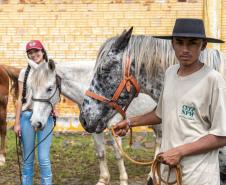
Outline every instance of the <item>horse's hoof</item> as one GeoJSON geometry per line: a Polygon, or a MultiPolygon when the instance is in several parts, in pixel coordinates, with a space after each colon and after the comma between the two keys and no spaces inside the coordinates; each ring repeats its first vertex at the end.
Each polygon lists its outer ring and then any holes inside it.
{"type": "Polygon", "coordinates": [[[5,157],[4,156],[0,154],[0,166],[4,166],[5,164],[5,157]]]}
{"type": "Polygon", "coordinates": [[[153,185],[153,182],[151,176],[148,180],[147,185],[153,185]]]}
{"type": "Polygon", "coordinates": [[[0,166],[4,166],[5,164],[5,160],[0,160],[0,166]]]}
{"type": "Polygon", "coordinates": [[[120,185],[128,185],[128,181],[126,180],[121,180],[120,183],[120,185]]]}
{"type": "Polygon", "coordinates": [[[4,166],[5,164],[5,162],[0,161],[0,166],[4,166]]]}
{"type": "Polygon", "coordinates": [[[95,185],[109,185],[109,183],[101,181],[100,183],[100,181],[95,185]]]}
{"type": "Polygon", "coordinates": [[[110,185],[110,183],[105,181],[106,180],[101,180],[103,179],[99,180],[97,184],[95,185],[110,185]]]}

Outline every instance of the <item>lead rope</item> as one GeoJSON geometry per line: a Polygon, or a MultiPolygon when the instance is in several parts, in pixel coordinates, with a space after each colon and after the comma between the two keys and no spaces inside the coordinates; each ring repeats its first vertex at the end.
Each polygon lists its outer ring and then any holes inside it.
{"type": "MultiPolygon", "coordinates": [[[[158,155],[155,160],[144,162],[135,160],[130,157],[123,149],[120,145],[116,137],[117,137],[113,128],[112,126],[111,129],[110,129],[112,133],[114,141],[115,141],[119,149],[119,150],[123,156],[133,163],[139,165],[143,165],[147,166],[150,165],[151,167],[152,172],[153,176],[153,181],[154,185],[161,185],[161,182],[165,183],[165,185],[174,185],[172,184],[182,185],[182,172],[181,167],[180,165],[174,166],[169,166],[170,171],[169,169],[168,173],[167,180],[164,180],[162,177],[160,167],[162,163],[162,161],[160,157],[158,155]],[[171,171],[174,167],[175,168],[176,174],[176,180],[172,182],[169,182],[170,175],[171,171]]],[[[131,142],[131,137],[130,140],[131,142]]],[[[130,128],[131,130],[131,127],[130,128]]]]}
{"type": "Polygon", "coordinates": [[[21,166],[20,159],[20,155],[22,155],[21,143],[21,139],[19,137],[19,143],[18,140],[17,136],[15,133],[16,141],[16,147],[17,157],[17,161],[19,169],[20,181],[20,185],[22,185],[22,179],[21,166]]]}
{"type": "Polygon", "coordinates": [[[163,164],[162,160],[160,156],[157,156],[155,160],[154,160],[151,168],[153,176],[152,175],[154,185],[161,185],[163,183],[167,185],[174,185],[174,184],[178,185],[182,185],[182,172],[180,164],[176,165],[177,166],[172,166],[168,165],[169,167],[168,175],[167,176],[167,180],[165,180],[162,178],[161,171],[161,164],[163,164]],[[173,181],[169,181],[172,168],[173,169],[175,169],[176,179],[173,181]]]}
{"type": "MultiPolygon", "coordinates": [[[[112,126],[111,128],[111,133],[112,131],[113,138],[117,145],[122,155],[128,159],[130,161],[135,164],[142,165],[152,165],[153,161],[144,162],[138,161],[135,160],[130,157],[123,149],[120,145],[116,137],[117,137],[113,128],[112,126]]],[[[130,142],[132,141],[131,137],[132,135],[131,133],[130,138],[130,142]]]]}
{"type": "Polygon", "coordinates": [[[53,113],[52,111],[51,116],[52,114],[54,124],[50,132],[36,145],[35,146],[29,154],[25,160],[24,160],[22,152],[21,138],[19,138],[19,143],[18,141],[17,134],[16,137],[16,145],[17,157],[17,161],[19,169],[20,180],[20,184],[22,185],[22,174],[21,169],[20,154],[23,161],[23,163],[27,161],[30,156],[40,144],[46,140],[53,131],[56,125],[56,120],[57,118],[54,111],[53,113]]]}

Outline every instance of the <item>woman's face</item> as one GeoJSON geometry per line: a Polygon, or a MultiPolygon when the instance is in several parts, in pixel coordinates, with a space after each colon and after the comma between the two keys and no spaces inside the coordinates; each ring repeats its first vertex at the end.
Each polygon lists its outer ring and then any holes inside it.
{"type": "Polygon", "coordinates": [[[36,49],[32,49],[27,52],[28,56],[28,58],[32,60],[38,64],[43,61],[44,57],[44,54],[42,50],[36,49]]]}

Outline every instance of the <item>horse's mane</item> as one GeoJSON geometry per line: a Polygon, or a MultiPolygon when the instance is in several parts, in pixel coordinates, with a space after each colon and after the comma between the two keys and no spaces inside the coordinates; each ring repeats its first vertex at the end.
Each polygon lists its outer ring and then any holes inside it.
{"type": "MultiPolygon", "coordinates": [[[[135,60],[136,67],[136,77],[138,78],[140,73],[141,67],[144,66],[146,71],[148,81],[149,79],[155,78],[158,71],[160,69],[164,71],[171,65],[178,63],[178,61],[176,57],[170,41],[161,39],[157,39],[153,37],[149,36],[139,35],[132,35],[127,47],[124,51],[123,56],[123,61],[125,61],[125,57],[129,56],[131,60],[135,60]]],[[[221,52],[217,50],[213,49],[205,49],[201,54],[200,58],[201,62],[202,62],[221,72],[225,77],[225,72],[224,61],[226,61],[226,55],[221,52]]],[[[101,67],[102,59],[107,55],[111,48],[117,37],[114,37],[107,40],[101,47],[98,53],[95,69],[99,66],[101,67]]]]}
{"type": "Polygon", "coordinates": [[[6,72],[10,80],[11,84],[10,92],[13,98],[13,102],[15,103],[15,102],[18,98],[18,92],[19,94],[18,90],[19,91],[18,79],[21,69],[22,68],[11,67],[13,66],[0,65],[0,68],[6,72]]]}
{"type": "Polygon", "coordinates": [[[174,51],[171,45],[171,42],[166,40],[161,39],[157,39],[150,36],[139,35],[137,36],[132,36],[128,45],[124,52],[124,60],[126,56],[130,56],[131,60],[135,60],[136,77],[138,78],[141,71],[141,67],[144,66],[147,76],[148,80],[156,77],[156,75],[158,72],[159,67],[164,71],[171,65],[176,63],[177,61],[174,51]]]}
{"type": "Polygon", "coordinates": [[[222,74],[225,79],[226,79],[226,66],[225,68],[226,60],[226,54],[218,50],[214,49],[206,49],[201,53],[200,60],[201,61],[217,71],[218,71],[222,74]]]}

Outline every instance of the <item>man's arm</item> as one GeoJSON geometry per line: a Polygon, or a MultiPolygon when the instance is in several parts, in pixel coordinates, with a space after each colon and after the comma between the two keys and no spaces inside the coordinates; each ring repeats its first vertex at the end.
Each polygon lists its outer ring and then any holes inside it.
{"type": "Polygon", "coordinates": [[[217,136],[209,134],[210,135],[205,136],[194,142],[189,144],[185,144],[184,146],[181,146],[181,151],[183,156],[187,156],[192,155],[199,154],[211,151],[212,150],[222,147],[226,145],[226,136],[217,136]]]}
{"type": "Polygon", "coordinates": [[[156,115],[155,110],[154,111],[147,113],[143,115],[130,118],[122,121],[118,123],[114,126],[114,130],[116,134],[117,135],[122,136],[126,135],[127,132],[130,126],[131,127],[143,126],[159,124],[161,123],[161,119],[156,115]]]}
{"type": "Polygon", "coordinates": [[[208,152],[215,149],[222,147],[226,145],[226,136],[218,136],[209,134],[201,138],[194,142],[182,145],[169,150],[160,154],[160,155],[162,158],[164,163],[172,165],[175,165],[179,163],[182,158],[186,156],[195,155],[208,152]]]}
{"type": "Polygon", "coordinates": [[[147,113],[146,114],[134,117],[128,119],[129,122],[130,120],[130,125],[131,127],[144,126],[159,124],[160,124],[162,120],[156,115],[155,110],[154,111],[147,113]]]}

